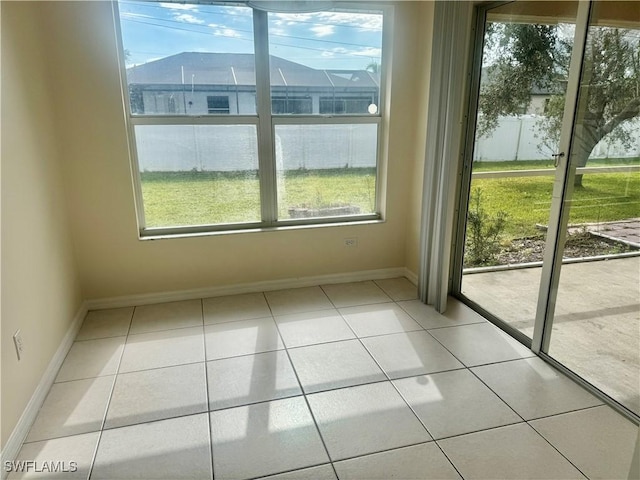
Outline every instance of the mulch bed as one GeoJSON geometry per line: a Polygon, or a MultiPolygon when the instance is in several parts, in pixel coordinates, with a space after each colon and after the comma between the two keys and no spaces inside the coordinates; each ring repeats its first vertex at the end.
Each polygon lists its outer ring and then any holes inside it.
{"type": "MultiPolygon", "coordinates": [[[[580,232],[569,235],[565,246],[563,258],[579,258],[621,253],[626,252],[635,251],[638,249],[623,243],[599,237],[588,232],[580,232]]],[[[501,265],[516,264],[543,261],[545,239],[543,235],[538,237],[515,239],[509,245],[504,247],[498,256],[496,264],[501,265]]]]}

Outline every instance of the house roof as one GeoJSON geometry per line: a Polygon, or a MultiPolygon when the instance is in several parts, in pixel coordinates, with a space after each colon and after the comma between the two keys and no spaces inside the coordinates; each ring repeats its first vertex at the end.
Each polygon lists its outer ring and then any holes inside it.
{"type": "MultiPolygon", "coordinates": [[[[255,68],[253,54],[210,53],[196,52],[184,52],[128,68],[127,73],[129,84],[165,84],[228,85],[255,85],[255,68]]],[[[379,87],[379,75],[363,70],[325,70],[315,69],[274,56],[270,56],[271,86],[320,87],[379,87]]]]}

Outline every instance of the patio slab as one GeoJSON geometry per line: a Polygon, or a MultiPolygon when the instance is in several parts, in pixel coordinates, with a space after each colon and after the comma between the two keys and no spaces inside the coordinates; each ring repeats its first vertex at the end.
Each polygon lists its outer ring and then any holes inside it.
{"type": "MultiPolygon", "coordinates": [[[[594,261],[563,265],[561,273],[549,354],[635,412],[640,412],[640,319],[640,256],[594,261]]],[[[462,293],[470,299],[530,337],[532,336],[541,271],[540,267],[469,274],[463,276],[462,293]]]]}
{"type": "MultiPolygon", "coordinates": [[[[640,218],[634,218],[621,221],[603,222],[592,224],[586,224],[585,227],[588,231],[595,235],[614,240],[621,241],[632,246],[640,248],[640,218]]],[[[576,227],[572,230],[578,230],[583,227],[576,227]]]]}

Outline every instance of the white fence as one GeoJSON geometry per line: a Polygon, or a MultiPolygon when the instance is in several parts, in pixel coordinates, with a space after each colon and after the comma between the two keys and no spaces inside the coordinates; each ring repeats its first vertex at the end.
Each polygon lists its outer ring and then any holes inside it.
{"type": "MultiPolygon", "coordinates": [[[[487,137],[481,137],[476,140],[474,152],[474,161],[481,161],[545,160],[551,160],[556,150],[543,145],[542,136],[536,125],[540,117],[534,115],[500,117],[497,128],[487,137]]],[[[635,135],[630,149],[618,142],[612,141],[606,137],[595,146],[590,158],[627,158],[640,157],[640,120],[636,119],[627,123],[623,126],[635,135]]]]}
{"type": "MultiPolygon", "coordinates": [[[[256,131],[254,125],[192,125],[174,126],[146,125],[136,127],[138,158],[140,171],[233,171],[258,169],[256,131]]],[[[377,126],[373,124],[347,124],[343,125],[281,125],[276,128],[276,158],[279,169],[319,169],[348,167],[375,167],[377,142],[377,126]]],[[[536,128],[537,117],[532,114],[516,117],[502,117],[491,137],[481,137],[476,141],[474,157],[475,161],[499,161],[551,159],[552,150],[543,146],[536,128]]],[[[618,142],[611,142],[605,138],[595,148],[591,158],[619,158],[640,157],[640,121],[636,119],[626,125],[636,134],[632,148],[626,148],[618,142]]]]}
{"type": "MultiPolygon", "coordinates": [[[[258,169],[256,127],[252,125],[184,125],[180,126],[154,125],[136,126],[137,150],[140,171],[241,171],[258,169]]],[[[313,169],[324,169],[350,167],[376,167],[377,124],[345,124],[340,125],[278,125],[275,130],[276,138],[276,162],[279,170],[313,169]]]]}

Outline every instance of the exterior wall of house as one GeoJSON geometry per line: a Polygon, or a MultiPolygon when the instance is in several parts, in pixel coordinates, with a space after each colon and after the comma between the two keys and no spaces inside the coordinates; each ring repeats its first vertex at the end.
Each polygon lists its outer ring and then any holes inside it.
{"type": "Polygon", "coordinates": [[[530,114],[541,115],[545,113],[546,105],[551,95],[532,95],[530,104],[527,109],[526,114],[530,114]]]}
{"type": "MultiPolygon", "coordinates": [[[[138,114],[162,115],[171,114],[205,115],[216,112],[209,112],[208,97],[213,96],[226,98],[228,102],[228,114],[255,115],[256,111],[256,92],[248,87],[244,87],[236,92],[233,87],[216,89],[214,85],[207,87],[200,86],[192,91],[188,84],[183,91],[177,86],[171,89],[160,86],[136,86],[132,88],[142,96],[141,109],[133,101],[133,111],[138,114]]],[[[377,102],[378,95],[376,90],[353,89],[337,91],[308,88],[302,90],[284,91],[277,89],[272,90],[272,100],[274,107],[274,113],[325,114],[356,113],[367,113],[368,104],[377,102]],[[305,107],[302,111],[297,111],[294,102],[286,103],[287,99],[294,100],[304,99],[305,107]],[[342,110],[346,101],[350,102],[351,112],[342,110]],[[353,111],[353,107],[357,107],[357,111],[353,111]]]]}
{"type": "Polygon", "coordinates": [[[142,90],[144,110],[137,113],[166,115],[167,114],[184,114],[185,112],[189,115],[205,115],[209,114],[208,102],[208,96],[223,96],[228,98],[229,109],[228,113],[232,114],[251,115],[255,115],[256,111],[255,96],[255,92],[219,90],[212,89],[208,91],[192,91],[148,90],[142,90]]]}

